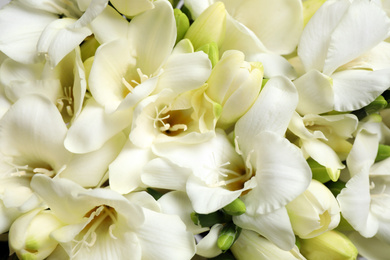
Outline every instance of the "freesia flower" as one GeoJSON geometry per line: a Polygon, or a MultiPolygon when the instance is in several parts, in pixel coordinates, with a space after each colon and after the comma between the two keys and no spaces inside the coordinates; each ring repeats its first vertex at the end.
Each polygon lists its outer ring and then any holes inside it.
{"type": "Polygon", "coordinates": [[[0,130],[1,174],[0,191],[2,201],[5,207],[18,209],[22,213],[34,208],[38,205],[39,200],[30,188],[30,181],[33,175],[38,173],[45,174],[52,177],[61,171],[69,161],[71,157],[71,153],[65,149],[63,142],[67,129],[65,124],[58,110],[53,103],[45,97],[37,95],[27,95],[19,99],[7,112],[0,121],[0,130]]]}
{"type": "Polygon", "coordinates": [[[172,8],[167,1],[157,1],[154,8],[143,13],[131,20],[122,37],[103,44],[97,49],[89,77],[89,87],[93,97],[96,102],[92,101],[86,105],[79,118],[71,128],[65,142],[66,147],[71,151],[80,153],[92,151],[99,148],[106,141],[115,134],[130,126],[132,121],[132,111],[138,103],[150,95],[158,93],[164,89],[168,88],[173,90],[175,95],[201,86],[207,79],[211,70],[211,63],[203,52],[193,52],[192,45],[185,41],[186,47],[173,50],[176,36],[176,27],[172,8]],[[93,135],[86,131],[86,125],[94,125],[102,131],[93,135]],[[106,125],[107,120],[111,123],[106,125]]]}
{"type": "Polygon", "coordinates": [[[388,37],[390,29],[390,21],[386,14],[375,1],[361,0],[350,1],[344,0],[342,1],[326,1],[313,16],[304,28],[298,47],[298,54],[306,73],[294,81],[299,93],[300,99],[297,110],[301,114],[313,113],[318,114],[334,110],[339,111],[350,111],[359,109],[368,104],[388,88],[390,81],[389,65],[382,62],[384,56],[371,53],[375,48],[379,48],[380,52],[387,49],[381,42],[388,37]],[[356,63],[355,59],[364,54],[363,62],[356,63]]]}
{"type": "Polygon", "coordinates": [[[163,214],[136,204],[137,196],[132,196],[128,199],[109,189],[100,189],[86,190],[72,181],[64,179],[52,179],[43,175],[38,175],[33,178],[31,186],[47,205],[52,213],[62,222],[61,226],[50,233],[50,237],[59,243],[71,259],[83,259],[87,258],[102,259],[124,259],[130,256],[134,259],[190,259],[195,253],[195,246],[192,234],[185,231],[185,226],[177,216],[163,214]]]}
{"type": "Polygon", "coordinates": [[[369,238],[375,236],[386,243],[390,243],[390,232],[388,232],[390,226],[390,222],[388,204],[390,196],[389,189],[389,177],[388,172],[390,160],[386,159],[380,162],[374,163],[378,148],[378,136],[363,129],[358,133],[351,151],[347,159],[347,164],[351,178],[347,182],[345,187],[337,197],[340,204],[342,214],[355,230],[359,232],[363,237],[369,238]]]}

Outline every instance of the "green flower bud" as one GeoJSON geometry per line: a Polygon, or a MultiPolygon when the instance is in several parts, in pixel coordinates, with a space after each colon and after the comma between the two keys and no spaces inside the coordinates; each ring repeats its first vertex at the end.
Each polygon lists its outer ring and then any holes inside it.
{"type": "Polygon", "coordinates": [[[194,48],[197,49],[204,45],[212,42],[216,42],[219,47],[224,39],[226,24],[226,12],[224,4],[221,2],[216,2],[205,10],[194,22],[189,28],[184,38],[190,39],[193,44],[194,48]]]}
{"type": "Polygon", "coordinates": [[[234,216],[236,216],[244,214],[246,211],[246,207],[243,201],[238,198],[223,208],[223,211],[227,214],[234,216]]]}
{"type": "Polygon", "coordinates": [[[358,252],[356,248],[350,240],[343,234],[337,231],[332,230],[324,233],[316,237],[309,239],[301,239],[301,245],[300,252],[308,259],[321,259],[344,260],[354,260],[357,258],[358,252]]]}
{"type": "Polygon", "coordinates": [[[176,43],[183,39],[190,25],[188,17],[179,9],[174,9],[174,14],[176,22],[177,32],[177,34],[176,43]]]}
{"type": "Polygon", "coordinates": [[[390,146],[388,145],[379,144],[378,148],[378,152],[376,157],[375,162],[378,162],[385,159],[390,157],[390,146]]]}
{"type": "Polygon", "coordinates": [[[205,52],[208,56],[211,62],[213,68],[216,65],[219,60],[219,50],[217,45],[215,42],[211,42],[211,43],[206,44],[197,49],[196,51],[201,51],[205,52]]]}
{"type": "Polygon", "coordinates": [[[372,102],[364,108],[367,114],[371,114],[376,112],[387,107],[388,103],[387,102],[383,96],[379,96],[372,102]]]}
{"type": "Polygon", "coordinates": [[[241,232],[242,229],[231,222],[231,223],[226,224],[221,231],[218,238],[217,243],[218,247],[224,252],[228,250],[233,244],[239,236],[241,232]]]}

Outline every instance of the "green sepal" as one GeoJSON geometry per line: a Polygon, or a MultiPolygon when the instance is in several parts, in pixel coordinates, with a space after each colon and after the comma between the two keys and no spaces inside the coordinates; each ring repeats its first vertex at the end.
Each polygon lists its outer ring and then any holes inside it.
{"type": "Polygon", "coordinates": [[[216,42],[210,42],[196,49],[196,51],[201,51],[205,52],[208,56],[211,62],[213,69],[219,60],[219,51],[218,46],[216,42]]]}
{"type": "Polygon", "coordinates": [[[236,216],[244,214],[246,211],[246,207],[244,203],[241,199],[237,198],[232,202],[224,207],[222,210],[227,214],[234,216],[236,216]]]}
{"type": "Polygon", "coordinates": [[[381,95],[380,95],[372,102],[364,108],[367,114],[371,114],[376,112],[387,107],[388,104],[385,98],[381,95]]]}
{"type": "Polygon", "coordinates": [[[230,248],[234,243],[236,241],[240,234],[242,229],[234,224],[232,221],[224,226],[220,232],[217,242],[218,247],[223,251],[221,252],[225,252],[230,249],[230,248]]]}
{"type": "Polygon", "coordinates": [[[308,164],[311,169],[312,173],[312,178],[321,182],[321,183],[325,183],[331,180],[327,171],[326,167],[323,166],[318,163],[318,162],[311,158],[310,158],[306,160],[308,164]]]}

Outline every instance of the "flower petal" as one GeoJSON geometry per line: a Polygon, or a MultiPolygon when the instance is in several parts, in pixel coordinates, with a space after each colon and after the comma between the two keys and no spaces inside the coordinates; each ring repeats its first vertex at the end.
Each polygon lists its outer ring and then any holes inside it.
{"type": "Polygon", "coordinates": [[[369,50],[388,37],[390,29],[390,20],[380,6],[373,1],[368,1],[363,0],[359,1],[353,1],[352,3],[332,33],[329,44],[329,48],[323,69],[324,74],[330,75],[340,66],[352,60],[369,50]],[[355,18],[359,16],[359,20],[355,18]]]}
{"type": "Polygon", "coordinates": [[[191,214],[194,210],[190,201],[186,193],[182,191],[173,191],[165,194],[157,201],[161,206],[162,213],[179,216],[186,225],[188,230],[194,234],[199,234],[208,230],[208,227],[200,227],[199,225],[195,225],[191,218],[191,214]]]}
{"type": "Polygon", "coordinates": [[[303,26],[302,6],[301,1],[295,0],[291,0],[287,1],[283,0],[270,1],[264,0],[240,0],[238,1],[222,1],[225,5],[228,12],[232,17],[254,32],[254,33],[266,47],[269,51],[279,54],[287,54],[292,52],[295,48],[298,42],[303,26]],[[278,15],[273,14],[278,13],[278,15]]]}
{"type": "Polygon", "coordinates": [[[176,25],[171,4],[165,1],[157,1],[159,2],[154,2],[155,8],[149,10],[133,18],[129,25],[128,38],[131,41],[137,52],[137,64],[144,74],[148,75],[148,76],[153,74],[159,69],[170,53],[171,53],[176,40],[176,25]]]}
{"type": "Polygon", "coordinates": [[[311,70],[294,81],[296,87],[299,94],[299,102],[297,106],[297,111],[301,114],[319,114],[327,112],[333,110],[334,100],[334,92],[332,83],[332,79],[317,70],[311,70]]]}
{"type": "Polygon", "coordinates": [[[0,51],[4,52],[6,55],[15,60],[22,63],[35,63],[42,59],[37,55],[36,45],[41,34],[45,27],[53,21],[57,20],[58,18],[57,14],[52,14],[38,10],[35,10],[24,6],[16,2],[12,2],[0,10],[0,51]]]}
{"type": "Polygon", "coordinates": [[[111,189],[123,194],[130,192],[139,187],[145,186],[141,181],[141,174],[144,167],[147,163],[155,157],[148,148],[144,149],[136,146],[130,141],[128,140],[122,150],[117,157],[109,166],[109,181],[111,189]]]}
{"type": "Polygon", "coordinates": [[[350,70],[337,72],[332,75],[333,80],[334,98],[334,109],[337,111],[350,111],[357,110],[367,105],[374,100],[390,86],[390,69],[384,69],[376,71],[358,70],[350,70]]]}
{"type": "Polygon", "coordinates": [[[239,119],[235,127],[235,135],[238,136],[238,141],[241,149],[245,155],[248,155],[249,151],[253,149],[254,141],[259,133],[263,131],[270,131],[280,135],[284,135],[287,129],[287,127],[298,102],[298,94],[292,82],[288,79],[280,76],[281,77],[275,77],[269,80],[261,91],[259,96],[253,105],[246,114],[239,119]]]}
{"type": "Polygon", "coordinates": [[[109,140],[99,149],[95,151],[89,153],[81,154],[74,154],[72,158],[67,165],[64,171],[59,174],[60,177],[72,180],[80,185],[84,187],[95,187],[104,182],[105,173],[106,173],[108,169],[108,165],[114,160],[119,153],[125,141],[125,137],[123,133],[120,133],[115,136],[109,140]]]}
{"type": "Polygon", "coordinates": [[[284,250],[291,250],[293,247],[295,242],[295,238],[287,212],[287,210],[283,207],[271,212],[266,214],[252,213],[247,212],[239,216],[234,216],[233,219],[234,223],[242,228],[251,230],[256,232],[260,234],[275,244],[279,247],[284,250]]]}
{"type": "Polygon", "coordinates": [[[185,168],[179,167],[169,161],[165,160],[161,158],[156,158],[147,163],[143,169],[141,177],[142,182],[146,184],[147,186],[164,189],[185,191],[186,182],[191,172],[190,170],[185,168]]]}
{"type": "Polygon", "coordinates": [[[49,167],[57,171],[69,160],[70,154],[65,148],[63,144],[64,139],[67,132],[67,128],[57,108],[46,97],[35,95],[29,95],[19,99],[8,111],[4,116],[0,122],[0,148],[2,153],[16,158],[14,162],[20,165],[29,165],[35,168],[40,167],[45,168],[49,167]]]}
{"type": "Polygon", "coordinates": [[[351,4],[349,0],[343,0],[341,1],[326,1],[317,11],[309,21],[303,30],[298,47],[298,54],[303,64],[306,71],[313,69],[320,71],[322,71],[328,51],[328,47],[330,42],[331,34],[338,24],[351,4]]]}
{"type": "Polygon", "coordinates": [[[179,217],[174,215],[169,215],[155,212],[150,210],[144,209],[145,218],[145,222],[139,229],[137,233],[142,249],[142,259],[165,259],[176,260],[190,259],[195,253],[195,241],[192,234],[186,231],[186,227],[179,217]]]}
{"type": "Polygon", "coordinates": [[[291,144],[288,140],[272,132],[262,132],[257,136],[257,140],[254,144],[256,156],[256,173],[257,187],[248,193],[245,200],[248,201],[248,205],[253,205],[258,213],[263,214],[270,212],[284,206],[299,195],[306,190],[310,183],[311,179],[311,171],[304,158],[301,151],[295,145],[291,144]]]}
{"type": "Polygon", "coordinates": [[[97,150],[102,147],[105,142],[131,124],[132,111],[128,110],[118,111],[112,114],[106,114],[103,107],[102,107],[93,99],[86,100],[85,106],[78,117],[69,129],[64,142],[65,147],[70,151],[74,153],[85,153],[97,150]]]}

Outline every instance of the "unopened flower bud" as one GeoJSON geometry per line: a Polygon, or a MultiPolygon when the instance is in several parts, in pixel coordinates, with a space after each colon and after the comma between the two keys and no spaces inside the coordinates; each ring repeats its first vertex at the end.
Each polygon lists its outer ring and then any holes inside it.
{"type": "Polygon", "coordinates": [[[312,180],[307,190],[288,204],[286,206],[291,222],[295,234],[302,238],[311,238],[334,228],[339,224],[340,218],[340,208],[334,196],[328,188],[318,181],[312,180]]]}
{"type": "Polygon", "coordinates": [[[226,23],[226,12],[224,4],[221,2],[216,2],[205,10],[194,22],[189,28],[184,38],[190,39],[195,49],[212,42],[216,42],[219,47],[224,39],[226,23]]]}
{"type": "Polygon", "coordinates": [[[222,228],[222,229],[219,235],[217,242],[218,247],[224,252],[228,250],[238,238],[241,232],[241,228],[237,226],[232,222],[227,224],[222,228]]]}
{"type": "Polygon", "coordinates": [[[9,244],[11,253],[15,252],[20,259],[44,259],[51,254],[58,244],[59,243],[50,237],[50,233],[62,226],[61,222],[50,210],[45,210],[37,209],[23,215],[17,219],[15,221],[12,225],[9,232],[9,244]]]}
{"type": "Polygon", "coordinates": [[[179,9],[174,9],[174,13],[176,24],[177,30],[177,34],[176,43],[183,39],[190,25],[188,17],[179,9]]]}
{"type": "Polygon", "coordinates": [[[238,198],[232,202],[224,207],[223,210],[225,213],[234,216],[236,216],[244,214],[246,211],[246,207],[243,201],[238,198]]]}
{"type": "Polygon", "coordinates": [[[384,97],[380,95],[372,102],[364,108],[367,114],[371,114],[376,112],[387,107],[388,104],[384,97]]]}
{"type": "Polygon", "coordinates": [[[211,43],[206,44],[197,49],[196,51],[202,51],[206,53],[211,61],[212,67],[216,67],[215,66],[219,60],[219,50],[217,45],[215,42],[211,42],[211,43]]]}
{"type": "Polygon", "coordinates": [[[357,258],[358,252],[356,248],[350,240],[343,234],[339,232],[333,230],[324,233],[316,237],[309,239],[305,239],[301,240],[301,245],[300,252],[308,259],[322,259],[345,260],[353,260],[357,258]]]}
{"type": "Polygon", "coordinates": [[[377,162],[381,161],[390,157],[390,146],[388,145],[379,144],[378,148],[378,152],[376,157],[375,162],[377,162]]]}
{"type": "Polygon", "coordinates": [[[222,106],[222,112],[217,123],[220,128],[226,129],[237,121],[252,105],[256,99],[261,89],[263,77],[263,67],[261,63],[257,62],[249,62],[245,61],[245,56],[242,52],[234,50],[224,52],[220,60],[215,66],[207,82],[208,86],[206,93],[209,98],[222,106]]]}

